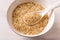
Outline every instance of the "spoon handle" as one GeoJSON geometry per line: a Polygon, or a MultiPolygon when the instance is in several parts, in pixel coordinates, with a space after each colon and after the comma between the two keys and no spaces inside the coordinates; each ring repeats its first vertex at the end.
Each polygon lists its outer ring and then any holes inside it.
{"type": "Polygon", "coordinates": [[[51,6],[51,11],[50,9],[51,13],[48,14],[50,18],[54,10],[55,9],[59,7],[60,7],[60,1],[59,1],[55,3],[51,6]]]}

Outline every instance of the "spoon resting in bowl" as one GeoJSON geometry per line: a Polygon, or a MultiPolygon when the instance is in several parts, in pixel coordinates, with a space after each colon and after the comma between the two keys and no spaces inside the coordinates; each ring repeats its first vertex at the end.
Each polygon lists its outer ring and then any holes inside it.
{"type": "Polygon", "coordinates": [[[60,2],[60,1],[58,2],[57,2],[53,4],[41,11],[32,12],[26,13],[26,14],[23,18],[24,23],[26,23],[26,24],[31,26],[32,25],[36,24],[37,23],[41,20],[42,20],[42,19],[47,13],[49,14],[49,18],[51,15],[50,14],[52,13],[49,13],[48,12],[53,9],[58,6],[60,5],[58,5],[60,2]]]}

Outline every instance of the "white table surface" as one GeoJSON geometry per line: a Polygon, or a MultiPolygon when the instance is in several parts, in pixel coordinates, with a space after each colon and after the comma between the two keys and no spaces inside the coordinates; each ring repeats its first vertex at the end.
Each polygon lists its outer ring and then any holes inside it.
{"type": "Polygon", "coordinates": [[[45,34],[39,37],[31,38],[23,37],[18,35],[11,30],[7,22],[6,15],[7,17],[7,10],[10,4],[10,2],[11,4],[13,0],[0,0],[0,40],[41,40],[39,39],[44,40],[60,40],[60,8],[58,8],[54,11],[55,15],[55,22],[51,30],[45,34]]]}

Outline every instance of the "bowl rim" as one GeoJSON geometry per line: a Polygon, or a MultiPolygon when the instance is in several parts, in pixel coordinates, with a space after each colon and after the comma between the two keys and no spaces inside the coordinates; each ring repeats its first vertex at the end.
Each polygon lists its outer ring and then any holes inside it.
{"type": "MultiPolygon", "coordinates": [[[[21,33],[17,33],[19,32],[17,31],[13,28],[12,27],[9,23],[8,21],[8,17],[7,19],[7,21],[9,25],[13,32],[14,32],[19,35],[21,35],[27,37],[34,37],[42,35],[49,31],[52,27],[54,22],[55,16],[54,12],[53,15],[52,13],[53,17],[52,22],[53,20],[52,24],[51,24],[49,29],[45,32],[41,34],[40,33],[36,35],[26,35],[21,33]]],[[[8,12],[10,7],[11,7],[12,3],[11,4],[8,9],[7,14],[7,18],[8,16],[8,12]]],[[[52,18],[52,17],[51,16],[51,18],[52,18]]],[[[49,18],[49,20],[50,20],[50,19],[49,18]]],[[[48,22],[49,24],[49,21],[48,22]]],[[[48,24],[47,23],[47,25],[48,25],[48,24]]]]}

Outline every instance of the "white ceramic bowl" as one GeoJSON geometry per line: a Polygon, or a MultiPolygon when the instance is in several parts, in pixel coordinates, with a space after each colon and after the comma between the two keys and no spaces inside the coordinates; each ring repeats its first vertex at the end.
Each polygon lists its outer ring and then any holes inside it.
{"type": "MultiPolygon", "coordinates": [[[[7,13],[7,20],[9,25],[14,32],[20,35],[28,37],[34,37],[39,36],[46,33],[46,32],[50,30],[54,22],[54,17],[55,17],[54,13],[52,14],[49,20],[47,25],[44,30],[40,33],[36,35],[26,35],[19,32],[15,30],[12,26],[13,26],[12,23],[12,13],[15,8],[20,4],[26,2],[35,2],[41,4],[45,7],[48,7],[48,5],[46,1],[42,0],[17,0],[13,2],[9,7],[7,13]]],[[[51,14],[51,11],[50,12],[51,14]]]]}

